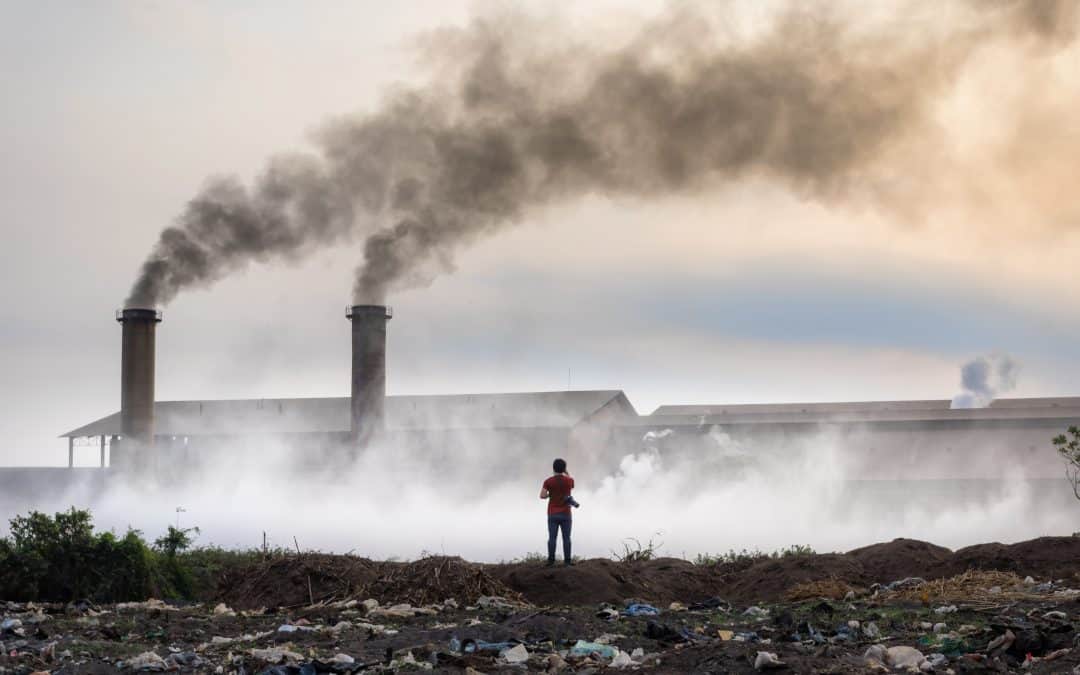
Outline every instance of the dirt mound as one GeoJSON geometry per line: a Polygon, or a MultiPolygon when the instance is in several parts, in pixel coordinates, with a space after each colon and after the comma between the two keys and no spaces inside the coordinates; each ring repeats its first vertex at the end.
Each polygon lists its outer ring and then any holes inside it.
{"type": "Polygon", "coordinates": [[[953,552],[946,548],[922,541],[901,538],[885,543],[879,543],[847,552],[846,556],[858,562],[870,583],[884,583],[908,577],[917,577],[926,576],[929,570],[943,566],[952,560],[953,552]]]}
{"type": "Polygon", "coordinates": [[[1023,576],[1029,575],[1038,580],[1057,579],[1073,579],[1080,570],[1080,537],[1043,537],[1008,545],[997,543],[975,545],[956,550],[949,564],[941,571],[953,574],[958,574],[968,569],[1011,571],[1023,576]]]}
{"type": "Polygon", "coordinates": [[[521,599],[517,593],[489,573],[483,565],[466,562],[462,558],[437,556],[409,563],[387,563],[382,566],[381,574],[370,587],[362,590],[382,602],[406,602],[416,606],[440,603],[450,597],[461,603],[474,604],[480,596],[499,596],[515,600],[521,599]]]}
{"type": "Polygon", "coordinates": [[[787,590],[798,585],[823,580],[841,580],[850,584],[865,585],[865,577],[861,565],[856,561],[842,554],[818,554],[793,556],[765,560],[754,564],[725,581],[720,594],[728,600],[744,602],[780,599],[787,590]]]}
{"type": "Polygon", "coordinates": [[[823,598],[835,600],[842,600],[851,592],[858,590],[842,580],[830,579],[799,584],[788,589],[784,594],[785,601],[794,602],[818,598],[823,598]]]}
{"type": "Polygon", "coordinates": [[[237,609],[247,609],[301,606],[321,601],[330,601],[348,598],[368,587],[379,575],[378,564],[364,558],[346,555],[306,553],[301,555],[278,556],[249,565],[228,570],[218,582],[218,599],[237,609]]]}
{"type": "MultiPolygon", "coordinates": [[[[989,544],[967,547],[956,552],[921,541],[899,539],[838,554],[798,555],[704,566],[673,558],[623,563],[604,559],[587,560],[569,568],[532,563],[490,565],[472,564],[459,558],[433,557],[409,563],[375,562],[364,558],[318,554],[283,556],[228,571],[219,582],[219,599],[238,609],[302,606],[313,602],[374,597],[384,603],[407,602],[417,606],[450,599],[473,604],[480,595],[498,595],[539,605],[595,605],[601,603],[621,604],[632,598],[660,605],[674,601],[695,602],[716,596],[737,604],[776,601],[795,593],[832,597],[851,587],[867,587],[908,577],[921,577],[929,581],[953,577],[972,570],[1012,573],[1041,580],[1064,579],[1080,587],[1080,537],[1044,537],[1011,545],[989,544]]],[[[940,596],[949,588],[943,585],[934,597],[940,596]]]]}
{"type": "Polygon", "coordinates": [[[536,605],[588,605],[604,603],[621,604],[629,599],[640,599],[657,603],[666,603],[677,600],[694,601],[714,596],[720,585],[720,580],[709,568],[697,566],[685,560],[664,558],[655,560],[625,563],[604,559],[593,559],[580,562],[572,567],[555,566],[551,568],[535,563],[491,566],[492,572],[504,583],[536,605]]]}
{"type": "Polygon", "coordinates": [[[431,557],[408,563],[378,562],[354,556],[306,553],[273,558],[231,571],[220,579],[218,599],[237,609],[295,607],[338,600],[374,598],[384,603],[407,603],[418,606],[440,602],[452,598],[463,603],[473,603],[482,595],[497,595],[519,600],[516,593],[493,577],[482,565],[467,562],[458,557],[431,557]]]}

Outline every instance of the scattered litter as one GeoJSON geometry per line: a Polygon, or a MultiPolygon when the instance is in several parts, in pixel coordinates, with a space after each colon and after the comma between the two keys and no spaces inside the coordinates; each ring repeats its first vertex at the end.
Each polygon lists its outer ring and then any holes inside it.
{"type": "Polygon", "coordinates": [[[480,653],[499,654],[516,646],[518,643],[509,641],[501,642],[490,642],[470,638],[462,641],[460,650],[464,653],[480,653]]]}
{"type": "Polygon", "coordinates": [[[476,600],[476,605],[481,608],[487,609],[514,610],[525,606],[524,603],[516,602],[500,596],[481,596],[476,600]]]}
{"type": "Polygon", "coordinates": [[[131,602],[119,603],[115,605],[115,610],[145,610],[178,611],[179,608],[168,605],[164,602],[158,599],[151,598],[143,602],[131,602]]]}
{"type": "Polygon", "coordinates": [[[626,616],[657,616],[661,613],[657,608],[651,605],[640,603],[636,603],[628,606],[623,612],[626,616]]]}
{"type": "Polygon", "coordinates": [[[224,603],[220,603],[214,607],[213,612],[212,612],[214,616],[236,616],[236,612],[230,608],[224,603]]]}
{"type": "Polygon", "coordinates": [[[291,651],[285,648],[279,647],[272,647],[264,649],[254,648],[249,653],[255,658],[273,664],[279,663],[285,660],[291,662],[298,662],[304,659],[303,655],[291,651]]]}
{"type": "Polygon", "coordinates": [[[674,601],[669,604],[669,611],[674,612],[680,612],[687,611],[687,606],[680,602],[674,601]]]}
{"type": "Polygon", "coordinates": [[[376,608],[368,611],[368,616],[380,618],[408,618],[416,616],[419,613],[424,613],[419,608],[415,608],[407,603],[401,603],[385,608],[376,608]]]}
{"type": "Polygon", "coordinates": [[[933,625],[932,632],[935,634],[940,634],[948,632],[948,627],[946,623],[940,622],[933,625]]]}
{"type": "Polygon", "coordinates": [[[883,589],[887,591],[895,591],[918,587],[926,582],[925,579],[918,577],[907,577],[884,585],[883,589]]]}
{"type": "Polygon", "coordinates": [[[620,617],[620,611],[610,607],[604,607],[596,613],[596,617],[604,619],[608,621],[617,621],[620,617]]]}
{"type": "Polygon", "coordinates": [[[959,610],[956,605],[950,605],[946,606],[939,606],[933,610],[935,614],[942,615],[955,613],[959,610]]]}
{"type": "Polygon", "coordinates": [[[733,639],[734,635],[734,631],[721,629],[717,631],[717,633],[719,638],[723,641],[729,641],[733,639]]]}
{"type": "Polygon", "coordinates": [[[134,670],[157,671],[165,671],[168,667],[165,661],[156,653],[148,651],[141,654],[127,661],[126,665],[134,670]]]}
{"type": "Polygon", "coordinates": [[[917,649],[907,646],[897,646],[886,648],[881,645],[873,645],[864,653],[864,657],[868,662],[882,664],[890,668],[903,670],[914,669],[928,672],[932,667],[926,657],[917,649]]]}
{"type": "Polygon", "coordinates": [[[938,653],[934,653],[927,656],[927,660],[932,668],[936,669],[945,667],[948,663],[948,659],[944,654],[938,653]]]}
{"type": "Polygon", "coordinates": [[[783,668],[787,665],[779,660],[778,656],[774,653],[762,651],[758,651],[755,659],[754,666],[755,670],[762,670],[783,668]]]}
{"type": "Polygon", "coordinates": [[[743,613],[744,616],[750,616],[756,618],[765,618],[769,616],[769,610],[756,606],[751,606],[746,609],[743,613]]]}
{"type": "Polygon", "coordinates": [[[1003,652],[1007,650],[1012,646],[1016,639],[1015,635],[1012,631],[1007,629],[1005,633],[992,640],[987,646],[986,650],[988,653],[1003,652]]]}
{"type": "Polygon", "coordinates": [[[589,642],[579,639],[569,652],[571,656],[584,657],[595,655],[605,659],[612,659],[616,656],[618,652],[617,648],[596,642],[589,642]]]}
{"type": "Polygon", "coordinates": [[[510,664],[524,663],[528,661],[530,654],[524,645],[519,644],[502,652],[501,656],[510,664]]]}
{"type": "Polygon", "coordinates": [[[630,655],[623,651],[619,651],[615,656],[610,663],[611,668],[621,669],[635,664],[630,655]]]}

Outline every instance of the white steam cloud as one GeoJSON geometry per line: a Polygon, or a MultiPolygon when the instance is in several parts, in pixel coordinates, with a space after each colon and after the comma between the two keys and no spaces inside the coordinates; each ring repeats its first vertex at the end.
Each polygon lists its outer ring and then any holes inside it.
{"type": "MultiPolygon", "coordinates": [[[[883,434],[863,429],[836,428],[794,433],[739,433],[716,427],[699,433],[654,434],[649,443],[634,442],[592,462],[572,454],[566,456],[577,484],[573,541],[576,555],[602,558],[621,551],[627,538],[664,543],[661,553],[678,557],[746,548],[772,550],[796,544],[810,545],[819,551],[843,550],[905,536],[954,547],[989,541],[1017,541],[1049,533],[1072,532],[1074,517],[1072,492],[1059,480],[1055,454],[1048,441],[1044,452],[1054,480],[1026,481],[1007,440],[979,444],[978,459],[939,457],[932,438],[906,434],[907,452],[873,447],[883,434]]],[[[176,506],[183,506],[181,525],[201,527],[200,543],[236,547],[259,547],[265,530],[272,546],[292,547],[294,535],[302,548],[353,553],[374,559],[415,558],[426,552],[459,555],[473,560],[499,562],[546,550],[545,503],[537,498],[541,481],[550,474],[552,457],[476,435],[465,452],[438,455],[401,448],[372,448],[350,466],[317,467],[295,447],[262,443],[222,449],[187,477],[142,483],[111,479],[102,494],[72,493],[31,506],[49,512],[75,506],[92,509],[98,526],[122,531],[130,525],[154,539],[176,520],[176,506]]],[[[0,495],[0,510],[6,518],[32,508],[25,495],[16,503],[0,495]]]]}

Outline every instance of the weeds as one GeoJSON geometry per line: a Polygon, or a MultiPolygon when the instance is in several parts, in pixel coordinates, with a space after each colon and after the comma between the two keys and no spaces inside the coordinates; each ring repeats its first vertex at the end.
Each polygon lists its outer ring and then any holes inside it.
{"type": "MultiPolygon", "coordinates": [[[[649,539],[647,544],[643,545],[637,538],[624,538],[623,545],[624,551],[620,553],[612,550],[612,556],[616,561],[624,563],[629,562],[639,562],[652,560],[658,557],[659,549],[663,546],[663,542],[654,542],[653,538],[649,539]]],[[[655,532],[654,537],[662,536],[662,532],[655,532]]]]}
{"type": "Polygon", "coordinates": [[[707,566],[726,565],[749,565],[764,560],[774,560],[814,555],[816,554],[813,548],[807,545],[797,544],[768,553],[763,552],[757,549],[751,550],[743,549],[739,551],[730,550],[726,553],[718,554],[698,554],[693,561],[695,565],[707,566]]]}

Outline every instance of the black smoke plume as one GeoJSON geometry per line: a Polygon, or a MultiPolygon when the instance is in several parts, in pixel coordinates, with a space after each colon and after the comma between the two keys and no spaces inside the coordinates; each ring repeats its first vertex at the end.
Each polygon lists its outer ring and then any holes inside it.
{"type": "Polygon", "coordinates": [[[766,29],[752,37],[734,38],[692,6],[682,5],[642,29],[635,38],[613,50],[560,38],[563,33],[519,16],[478,18],[469,28],[432,35],[428,48],[441,69],[429,86],[396,94],[377,112],[328,124],[317,138],[319,153],[275,158],[250,189],[233,179],[213,179],[160,237],[130,293],[127,306],[163,305],[186,287],[206,285],[253,261],[298,259],[313,249],[363,237],[363,260],[356,273],[354,301],[380,304],[389,291],[429,283],[433,272],[450,268],[455,250],[521,220],[539,207],[592,194],[639,200],[709,190],[736,179],[755,178],[781,183],[806,198],[912,208],[890,193],[890,178],[903,175],[899,183],[934,182],[926,166],[911,165],[910,154],[893,152],[911,138],[933,138],[936,129],[929,110],[973,53],[986,44],[1007,44],[1016,49],[1059,47],[1075,39],[1078,3],[1068,0],[957,0],[949,6],[953,24],[905,22],[903,12],[914,5],[896,4],[897,19],[870,30],[825,8],[779,13],[766,29]]]}

